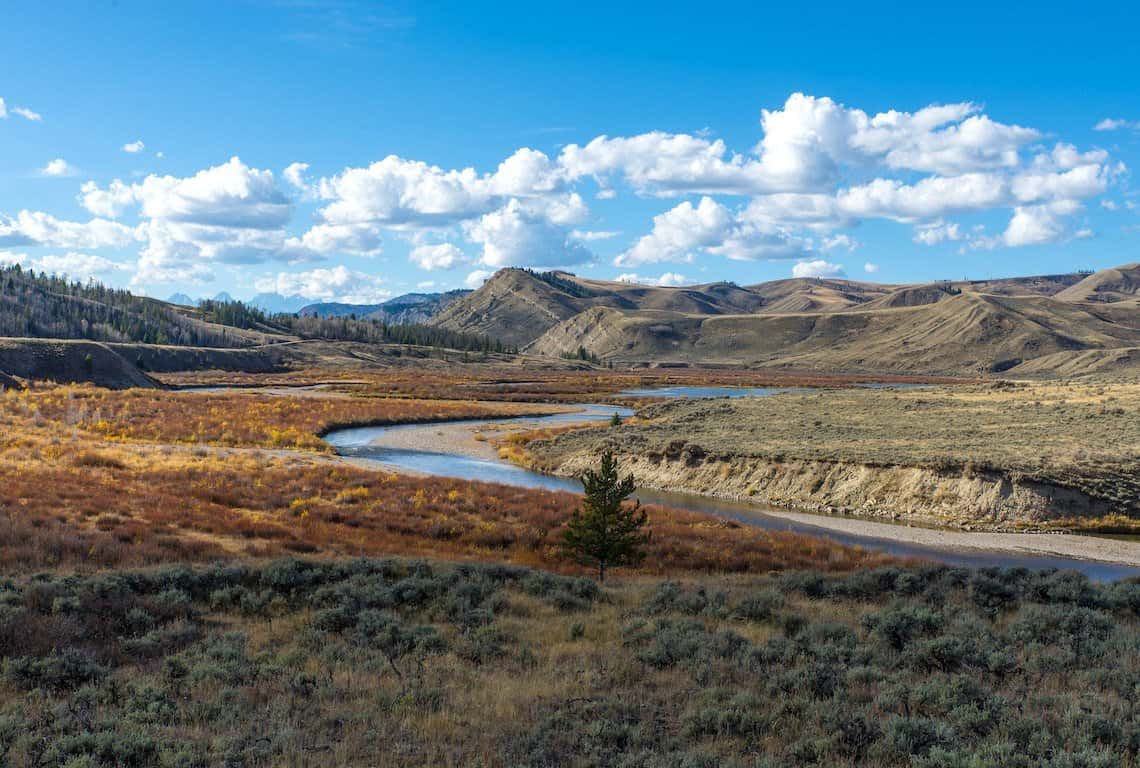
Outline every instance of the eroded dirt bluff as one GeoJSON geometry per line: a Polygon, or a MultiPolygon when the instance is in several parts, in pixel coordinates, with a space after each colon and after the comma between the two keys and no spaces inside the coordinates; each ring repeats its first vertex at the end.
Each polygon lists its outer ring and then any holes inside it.
{"type": "MultiPolygon", "coordinates": [[[[880,466],[836,461],[742,458],[724,459],[701,455],[700,449],[685,445],[675,453],[618,454],[623,472],[633,472],[639,485],[655,489],[681,491],[804,510],[901,520],[983,530],[1020,530],[1036,528],[1056,519],[1106,516],[1114,511],[1106,502],[1077,490],[996,472],[967,472],[903,466],[880,466]]],[[[557,464],[541,466],[543,470],[565,476],[579,476],[597,463],[597,452],[583,451],[561,456],[557,464]]]]}
{"type": "Polygon", "coordinates": [[[538,470],[576,475],[605,449],[612,450],[643,485],[816,510],[820,509],[957,526],[996,528],[1134,528],[1140,517],[1140,382],[1004,382],[947,387],[819,389],[757,397],[672,399],[643,407],[622,425],[579,429],[551,436],[538,435],[525,449],[538,470]]]}

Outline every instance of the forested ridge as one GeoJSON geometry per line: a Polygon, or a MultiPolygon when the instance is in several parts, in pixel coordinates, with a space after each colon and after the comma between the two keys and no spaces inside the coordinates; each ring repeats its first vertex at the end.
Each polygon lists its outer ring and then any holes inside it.
{"type": "Polygon", "coordinates": [[[94,281],[83,283],[62,277],[35,272],[16,265],[0,268],[0,336],[51,338],[198,346],[238,346],[240,342],[219,329],[212,329],[203,323],[180,313],[166,303],[135,295],[126,290],[110,288],[94,281]]]}
{"type": "Polygon", "coordinates": [[[505,346],[502,342],[485,335],[460,332],[447,329],[419,324],[392,324],[375,318],[297,316],[293,315],[277,315],[271,319],[286,328],[292,333],[303,338],[354,341],[370,343],[393,343],[447,348],[468,351],[507,353],[517,353],[517,348],[505,346]]]}
{"type": "Polygon", "coordinates": [[[92,282],[83,283],[14,266],[0,268],[0,336],[70,339],[190,346],[239,347],[259,343],[256,337],[246,333],[232,333],[232,329],[261,332],[271,337],[400,344],[440,347],[477,352],[516,352],[490,337],[416,324],[394,324],[378,319],[347,316],[327,318],[286,314],[271,315],[239,301],[203,300],[194,314],[170,304],[92,282]]]}

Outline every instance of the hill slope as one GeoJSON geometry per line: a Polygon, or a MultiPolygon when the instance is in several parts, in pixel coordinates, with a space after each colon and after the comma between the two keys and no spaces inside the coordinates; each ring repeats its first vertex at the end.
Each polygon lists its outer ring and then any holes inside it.
{"type": "Polygon", "coordinates": [[[238,327],[201,309],[176,305],[95,284],[83,284],[24,270],[18,266],[0,268],[0,337],[24,337],[66,339],[85,339],[95,341],[238,347],[267,343],[276,330],[248,323],[238,327]]]}
{"type": "Polygon", "coordinates": [[[1128,375],[1140,369],[1140,263],[1086,275],[1059,275],[897,286],[844,280],[799,278],[743,287],[726,282],[684,287],[656,287],[578,277],[568,273],[503,269],[475,291],[406,295],[377,306],[315,305],[302,315],[268,315],[237,302],[209,301],[191,309],[94,285],[81,285],[12,268],[0,271],[0,336],[11,337],[0,370],[13,375],[71,380],[90,378],[94,362],[114,386],[130,384],[133,376],[123,366],[167,371],[178,365],[255,371],[332,359],[375,364],[367,350],[416,344],[485,354],[523,349],[533,355],[553,359],[582,349],[604,361],[630,365],[667,364],[795,367],[833,372],[950,374],[1011,373],[1015,375],[1128,375]],[[95,347],[35,344],[35,339],[89,340],[95,347]],[[320,345],[297,345],[303,340],[320,340],[320,345]],[[321,348],[315,357],[301,351],[321,348]]]}
{"type": "Polygon", "coordinates": [[[602,359],[625,363],[656,362],[781,365],[827,370],[912,372],[965,374],[1006,371],[1032,359],[1054,354],[1133,347],[1140,343],[1140,330],[1100,317],[1081,307],[1045,297],[1007,297],[965,292],[931,303],[900,307],[826,312],[708,316],[654,311],[624,311],[611,308],[594,308],[558,324],[526,347],[525,351],[552,356],[582,346],[602,359]]]}
{"type": "Polygon", "coordinates": [[[478,290],[457,300],[429,322],[434,325],[453,330],[489,335],[511,344],[526,344],[559,323],[593,307],[606,307],[628,310],[653,310],[704,315],[757,312],[765,305],[765,299],[751,290],[723,282],[683,288],[668,288],[582,278],[562,272],[539,273],[513,268],[499,271],[478,290]]]}
{"type": "Polygon", "coordinates": [[[1140,262],[1099,271],[1058,293],[1056,299],[1069,302],[1090,302],[1113,303],[1124,301],[1135,302],[1140,298],[1140,262]]]}
{"type": "Polygon", "coordinates": [[[155,382],[139,370],[133,362],[105,343],[80,340],[19,339],[1,338],[0,344],[0,385],[13,386],[12,376],[30,380],[48,380],[60,383],[88,382],[114,389],[155,386],[155,382]]]}

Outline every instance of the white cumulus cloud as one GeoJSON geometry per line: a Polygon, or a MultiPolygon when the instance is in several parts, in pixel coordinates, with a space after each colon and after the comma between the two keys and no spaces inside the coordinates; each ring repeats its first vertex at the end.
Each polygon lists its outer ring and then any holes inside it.
{"type": "Polygon", "coordinates": [[[377,256],[381,251],[381,232],[379,228],[366,224],[355,225],[347,224],[341,225],[319,224],[314,226],[300,236],[287,238],[281,252],[291,260],[305,260],[318,259],[333,254],[346,254],[364,256],[377,256]]]}
{"type": "Polygon", "coordinates": [[[1094,125],[1093,130],[1102,132],[1113,131],[1130,128],[1135,128],[1140,129],[1140,121],[1131,121],[1119,118],[1105,118],[1094,125]]]}
{"type": "Polygon", "coordinates": [[[464,282],[466,287],[473,289],[478,289],[489,278],[494,274],[489,270],[474,270],[467,275],[464,282]]]}
{"type": "Polygon", "coordinates": [[[696,206],[686,201],[667,211],[654,217],[652,232],[640,238],[636,244],[615,259],[615,265],[624,267],[663,262],[681,262],[692,261],[694,249],[711,247],[722,243],[733,222],[733,217],[726,207],[705,195],[696,206]]]}
{"type": "Polygon", "coordinates": [[[845,273],[842,264],[833,263],[820,259],[797,262],[793,267],[792,272],[794,278],[806,278],[839,277],[844,276],[845,273]]]}
{"type": "MultiPolygon", "coordinates": [[[[866,220],[879,219],[907,224],[907,235],[922,245],[961,240],[969,247],[1012,247],[1073,239],[1083,231],[1073,217],[1125,177],[1127,169],[1104,149],[1080,147],[995,115],[970,101],[868,111],[826,97],[796,92],[762,111],[759,128],[748,146],[733,147],[709,130],[587,136],[552,155],[522,146],[489,168],[445,167],[392,154],[323,174],[298,161],[277,172],[249,167],[237,157],[183,177],[166,175],[81,185],[78,200],[95,218],[88,222],[67,222],[40,211],[0,217],[0,246],[39,244],[77,250],[140,243],[135,283],[208,279],[221,264],[287,263],[379,254],[385,235],[411,241],[409,262],[422,270],[449,269],[468,262],[492,269],[505,266],[564,267],[593,262],[592,242],[630,274],[641,265],[727,258],[734,260],[789,259],[806,264],[827,261],[836,250],[856,248],[853,229],[866,220]],[[638,235],[616,245],[601,242],[621,236],[592,213],[583,196],[607,200],[629,193],[645,197],[678,198],[638,235]],[[946,223],[948,218],[997,212],[1010,218],[1004,232],[990,237],[946,223]],[[310,222],[295,219],[300,205],[315,208],[310,222]]],[[[70,175],[75,170],[60,158],[42,170],[47,175],[70,175]]],[[[1114,117],[1096,125],[1102,131],[1140,126],[1114,117]]],[[[0,101],[0,116],[34,115],[0,101]]],[[[127,153],[148,151],[141,139],[122,146],[127,153]]]]}
{"type": "Polygon", "coordinates": [[[483,265],[496,268],[509,266],[564,267],[585,263],[591,259],[591,253],[572,238],[566,228],[553,223],[513,198],[503,207],[484,215],[467,226],[465,231],[469,239],[483,248],[480,260],[483,265]]]}
{"type": "Polygon", "coordinates": [[[426,244],[414,247],[409,254],[409,259],[420,268],[426,270],[444,270],[451,269],[458,265],[466,262],[465,256],[458,247],[450,243],[442,243],[434,245],[426,244]]]}
{"type": "Polygon", "coordinates": [[[913,239],[915,243],[931,246],[948,241],[956,241],[963,240],[966,236],[957,223],[947,223],[940,221],[937,221],[917,227],[913,239]]]}
{"type": "Polygon", "coordinates": [[[259,291],[276,293],[287,296],[297,295],[320,301],[334,301],[356,304],[370,304],[379,303],[390,296],[392,292],[383,287],[383,280],[379,277],[352,270],[342,265],[330,268],[320,268],[302,272],[283,272],[256,281],[255,286],[259,291]]]}
{"type": "Polygon", "coordinates": [[[484,215],[505,202],[508,197],[536,197],[555,191],[560,185],[546,156],[539,152],[523,148],[505,160],[494,174],[479,174],[472,168],[445,170],[420,161],[408,160],[391,155],[366,167],[349,168],[335,176],[320,179],[315,186],[317,196],[328,203],[318,213],[328,223],[371,223],[388,227],[409,229],[446,226],[484,215]]]}
{"type": "Polygon", "coordinates": [[[141,228],[146,240],[139,259],[136,281],[166,282],[209,279],[215,262],[253,263],[270,259],[294,260],[305,255],[302,249],[325,243],[355,243],[360,250],[377,248],[374,242],[362,242],[359,233],[317,231],[308,241],[290,241],[285,230],[292,217],[292,202],[282,191],[271,171],[251,168],[235,156],[227,162],[184,177],[150,175],[138,183],[128,185],[117,179],[103,189],[90,181],[81,188],[80,202],[91,212],[109,216],[120,215],[134,206],[143,220],[141,228]]]}
{"type": "Polygon", "coordinates": [[[666,272],[658,277],[642,277],[635,273],[624,273],[615,278],[619,282],[625,282],[635,284],[648,285],[662,287],[682,287],[696,284],[697,281],[690,279],[684,275],[676,272],[666,272]]]}
{"type": "Polygon", "coordinates": [[[1066,227],[1062,217],[1076,212],[1080,207],[1073,203],[1065,203],[1019,207],[1015,209],[1014,214],[1001,238],[1003,244],[1010,247],[1045,244],[1059,241],[1066,236],[1066,227]]]}
{"type": "Polygon", "coordinates": [[[121,215],[136,202],[135,188],[116,179],[105,188],[101,188],[93,181],[84,182],[78,199],[81,205],[91,213],[108,218],[117,218],[121,215]]]}
{"type": "Polygon", "coordinates": [[[307,190],[309,186],[305,176],[310,166],[306,163],[298,162],[294,162],[285,168],[282,174],[283,178],[292,186],[300,190],[307,190]]]}
{"type": "Polygon", "coordinates": [[[41,175],[51,177],[65,177],[75,175],[75,169],[65,160],[61,158],[55,158],[48,162],[40,171],[41,175]]]}
{"type": "Polygon", "coordinates": [[[46,273],[68,277],[69,279],[83,281],[90,279],[104,278],[116,272],[130,270],[130,265],[93,254],[78,252],[70,252],[62,254],[47,254],[33,257],[23,253],[0,252],[0,264],[9,265],[16,264],[46,273]]]}
{"type": "Polygon", "coordinates": [[[0,247],[23,246],[43,246],[76,249],[128,246],[141,238],[141,233],[137,230],[109,220],[96,218],[86,222],[73,222],[59,219],[45,212],[22,210],[13,218],[0,218],[0,247]]]}
{"type": "Polygon", "coordinates": [[[783,259],[804,257],[810,250],[810,243],[803,238],[792,235],[785,229],[748,215],[736,216],[728,208],[705,195],[696,206],[686,201],[667,211],[654,217],[652,231],[638,240],[632,247],[615,258],[615,265],[624,267],[663,262],[691,262],[700,252],[724,256],[733,260],[783,259]]]}

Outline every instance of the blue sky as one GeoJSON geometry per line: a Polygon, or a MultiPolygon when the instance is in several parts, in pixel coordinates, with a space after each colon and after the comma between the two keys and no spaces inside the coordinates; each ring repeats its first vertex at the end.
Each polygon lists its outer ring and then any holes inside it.
{"type": "Polygon", "coordinates": [[[835,3],[763,8],[755,4],[517,3],[371,3],[328,0],[240,0],[212,5],[130,2],[19,4],[6,8],[0,68],[0,260],[130,287],[150,295],[277,292],[315,299],[370,302],[408,291],[472,286],[501,266],[565,267],[589,276],[681,284],[726,279],[745,284],[794,275],[829,274],[892,282],[1092,269],[1138,260],[1140,204],[1130,173],[1140,160],[1140,95],[1134,83],[1140,24],[1126,3],[956,4],[953,8],[835,3]]]}

